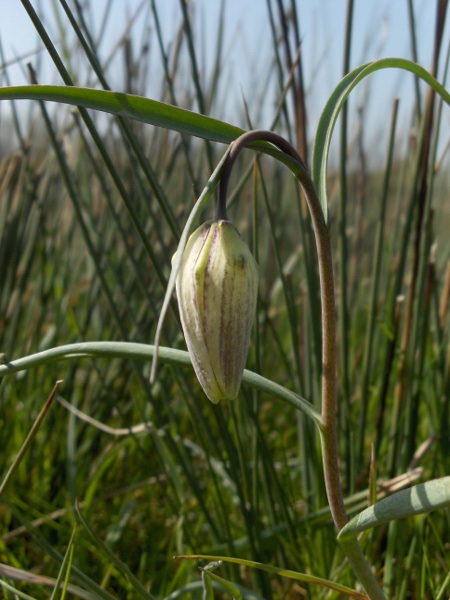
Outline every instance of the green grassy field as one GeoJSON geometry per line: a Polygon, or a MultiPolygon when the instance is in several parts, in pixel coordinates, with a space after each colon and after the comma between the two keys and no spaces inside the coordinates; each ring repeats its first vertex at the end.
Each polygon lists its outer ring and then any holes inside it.
{"type": "MultiPolygon", "coordinates": [[[[242,152],[235,165],[228,195],[229,216],[252,250],[260,270],[257,311],[247,365],[261,380],[248,373],[236,400],[212,405],[204,394],[187,359],[175,295],[169,303],[161,338],[162,351],[154,384],[149,382],[153,341],[171,271],[171,261],[196,199],[205,191],[211,198],[194,223],[213,217],[217,173],[206,186],[230,143],[245,129],[260,127],[242,110],[242,122],[218,123],[199,115],[222,119],[221,76],[224,17],[217,25],[214,70],[203,78],[200,72],[201,44],[186,3],[179,2],[179,35],[164,47],[156,2],[141,9],[150,20],[164,75],[158,100],[171,106],[163,118],[161,105],[137,103],[131,98],[53,89],[13,88],[6,71],[0,99],[13,101],[18,149],[5,152],[0,165],[0,353],[0,428],[0,595],[6,598],[175,599],[180,597],[317,598],[366,597],[336,533],[325,487],[320,435],[308,417],[293,405],[300,395],[321,411],[322,372],[319,273],[314,234],[304,196],[288,168],[266,147],[242,152]],[[18,108],[22,97],[34,100],[33,120],[23,119],[18,108]],[[182,99],[176,98],[181,67],[189,76],[182,99]],[[217,566],[212,559],[174,558],[189,555],[233,558],[217,566]],[[59,380],[53,402],[41,421],[39,414],[59,380]],[[59,352],[53,349],[82,342],[92,345],[59,352]],[[23,370],[11,373],[18,358],[25,359],[23,370]],[[113,349],[95,342],[117,342],[113,349]],[[106,117],[91,107],[115,113],[106,117]],[[60,103],[54,110],[45,99],[60,103]]],[[[271,24],[273,64],[261,74],[278,90],[272,129],[290,140],[311,168],[330,231],[336,288],[338,439],[339,477],[349,518],[397,491],[450,475],[450,320],[448,106],[450,96],[444,91],[449,44],[437,26],[431,71],[440,82],[415,99],[410,133],[398,129],[394,99],[392,113],[385,120],[385,147],[376,166],[367,161],[363,119],[359,133],[348,127],[347,104],[331,96],[317,133],[309,131],[303,106],[308,100],[302,78],[302,57],[293,41],[301,37],[296,23],[269,0],[264,4],[271,24]],[[328,169],[324,160],[337,114],[335,166],[328,169]],[[401,152],[395,142],[411,134],[411,140],[401,152]]],[[[447,501],[439,504],[432,494],[423,500],[424,514],[412,516],[407,503],[398,516],[365,531],[360,536],[361,549],[387,598],[443,600],[450,597],[450,493],[448,477],[444,482],[447,501]]],[[[97,56],[86,7],[61,0],[53,5],[63,42],[55,46],[28,1],[22,0],[64,85],[78,84],[76,64],[89,65],[95,90],[109,89],[108,72],[97,56]]],[[[146,47],[143,39],[138,74],[129,66],[127,91],[139,95],[145,88],[146,47]]],[[[390,61],[368,68],[409,69],[413,80],[428,76],[412,63],[390,61]]],[[[346,32],[347,68],[352,38],[350,1],[346,32]]],[[[447,3],[437,1],[438,23],[444,23],[447,3]]],[[[33,59],[28,72],[31,84],[40,81],[33,59]]]]}

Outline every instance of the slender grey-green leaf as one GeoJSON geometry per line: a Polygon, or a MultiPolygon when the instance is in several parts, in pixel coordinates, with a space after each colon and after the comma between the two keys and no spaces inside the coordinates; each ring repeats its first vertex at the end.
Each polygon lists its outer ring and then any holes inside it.
{"type": "Polygon", "coordinates": [[[374,527],[393,520],[425,513],[450,506],[450,476],[433,480],[396,493],[367,508],[349,522],[339,533],[338,539],[345,540],[374,527]]]}
{"type": "Polygon", "coordinates": [[[331,95],[322,113],[316,133],[314,145],[312,169],[313,179],[317,188],[326,220],[327,218],[327,164],[333,130],[340,112],[349,95],[356,85],[367,76],[379,70],[396,68],[409,71],[429,84],[443,99],[450,106],[450,94],[427,70],[410,60],[398,58],[386,58],[359,66],[340,81],[331,95]]]}
{"type": "MultiPolygon", "coordinates": [[[[60,346],[8,362],[0,365],[0,377],[50,363],[71,359],[95,357],[131,359],[147,361],[151,360],[155,352],[155,346],[143,344],[126,342],[87,342],[82,343],[60,346]]],[[[243,382],[254,388],[272,395],[289,403],[309,416],[319,425],[321,421],[320,414],[312,404],[300,396],[278,384],[250,371],[244,370],[243,382]]],[[[160,347],[158,351],[160,360],[169,364],[182,366],[191,365],[191,361],[188,352],[170,348],[160,347]]]]}

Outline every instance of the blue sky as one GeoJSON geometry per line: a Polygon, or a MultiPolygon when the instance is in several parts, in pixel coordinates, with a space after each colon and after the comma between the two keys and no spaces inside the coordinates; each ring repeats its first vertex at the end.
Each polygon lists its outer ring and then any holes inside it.
{"type": "MultiPolygon", "coordinates": [[[[273,89],[267,89],[267,94],[260,94],[265,84],[261,75],[273,58],[271,36],[268,22],[266,0],[225,0],[225,12],[224,97],[218,114],[210,115],[238,123],[242,113],[242,95],[248,101],[251,114],[257,115],[262,95],[266,98],[263,108],[261,126],[268,127],[273,113],[275,98],[273,89]],[[258,98],[258,106],[254,105],[254,95],[258,98]]],[[[326,100],[341,77],[346,4],[346,0],[302,0],[297,4],[301,10],[299,17],[302,40],[305,81],[308,91],[308,109],[311,138],[326,100]]],[[[411,57],[411,48],[406,0],[355,0],[355,9],[351,63],[353,68],[364,62],[387,56],[411,57]]],[[[41,56],[40,83],[60,83],[56,70],[43,55],[34,54],[39,46],[34,30],[19,0],[0,0],[0,37],[6,62],[10,63],[18,57],[27,56],[35,63],[41,56]]],[[[369,119],[374,131],[384,127],[388,128],[390,109],[394,95],[399,95],[401,108],[406,120],[413,92],[412,75],[397,72],[377,74],[363,87],[354,94],[351,100],[355,106],[364,101],[368,111],[373,111],[374,116],[369,119]]],[[[198,34],[196,50],[207,75],[213,60],[220,0],[191,0],[195,7],[194,25],[198,34]]],[[[419,62],[427,69],[430,65],[434,32],[435,4],[434,0],[414,0],[418,36],[419,62]]],[[[122,35],[125,24],[143,0],[114,0],[102,47],[105,58],[122,35]]],[[[181,19],[179,0],[156,0],[166,44],[170,44],[174,38],[181,19]]],[[[162,74],[160,57],[155,38],[150,33],[150,40],[152,79],[155,83],[154,89],[148,89],[148,96],[159,98],[162,74]]],[[[52,0],[41,0],[39,4],[56,42],[60,37],[53,17],[52,0]]],[[[152,23],[139,16],[132,30],[132,40],[137,47],[145,34],[145,24],[150,26],[149,32],[155,32],[152,23]]],[[[109,74],[111,85],[118,90],[123,86],[122,59],[119,54],[109,74]]],[[[7,68],[12,86],[27,83],[23,71],[26,60],[7,68]]],[[[94,28],[98,31],[106,0],[92,0],[94,28]]],[[[1,116],[8,114],[8,106],[0,106],[1,116]]],[[[146,1],[140,15],[148,14],[146,1]]],[[[448,113],[443,120],[448,125],[450,121],[448,113]]],[[[449,38],[447,26],[445,40],[449,38]]]]}

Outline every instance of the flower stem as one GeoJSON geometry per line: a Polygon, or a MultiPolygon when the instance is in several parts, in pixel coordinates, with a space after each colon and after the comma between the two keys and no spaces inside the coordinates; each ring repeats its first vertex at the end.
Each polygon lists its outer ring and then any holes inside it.
{"type": "MultiPolygon", "coordinates": [[[[220,182],[216,218],[227,218],[226,203],[226,195],[230,174],[235,161],[241,150],[250,144],[257,150],[255,142],[268,142],[281,151],[276,157],[290,168],[298,180],[303,190],[310,214],[315,236],[319,270],[322,318],[322,410],[320,424],[323,458],[324,477],[328,500],[335,525],[338,531],[348,522],[339,475],[336,376],[337,361],[334,281],[331,246],[329,235],[318,196],[305,164],[297,152],[284,138],[273,132],[260,130],[246,132],[233,143],[231,150],[223,169],[220,182]]],[[[341,544],[357,576],[371,600],[381,600],[385,597],[363,555],[358,541],[356,537],[341,544]]]]}

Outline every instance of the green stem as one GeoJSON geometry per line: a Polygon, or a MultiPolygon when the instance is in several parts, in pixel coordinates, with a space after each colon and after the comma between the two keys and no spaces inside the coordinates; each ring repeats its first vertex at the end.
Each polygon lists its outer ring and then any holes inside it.
{"type": "MultiPolygon", "coordinates": [[[[255,142],[268,142],[280,150],[282,154],[278,158],[291,169],[302,187],[309,210],[315,236],[319,270],[322,317],[322,412],[319,426],[321,433],[325,485],[331,512],[336,527],[339,532],[348,521],[343,498],[339,474],[336,379],[337,359],[334,281],[330,238],[319,199],[311,178],[303,161],[294,148],[283,138],[274,132],[259,130],[255,130],[243,134],[233,143],[222,172],[220,184],[216,218],[226,218],[226,195],[230,174],[235,161],[241,150],[246,146],[255,142]]],[[[364,557],[357,539],[353,538],[344,542],[342,546],[357,576],[371,600],[381,600],[385,597],[364,557]]]]}

